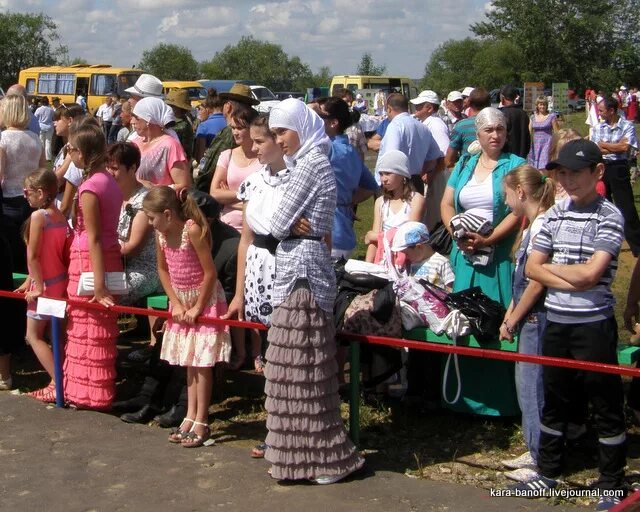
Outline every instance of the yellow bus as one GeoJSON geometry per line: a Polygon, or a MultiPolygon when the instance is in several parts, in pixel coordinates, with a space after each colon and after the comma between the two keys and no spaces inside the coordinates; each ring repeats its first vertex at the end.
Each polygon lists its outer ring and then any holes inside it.
{"type": "Polygon", "coordinates": [[[335,75],[331,81],[330,90],[331,95],[336,95],[339,90],[345,88],[351,90],[355,97],[356,92],[364,89],[377,91],[382,89],[387,95],[394,92],[402,93],[409,99],[416,96],[415,89],[412,85],[411,79],[407,77],[397,76],[376,76],[354,75],[335,75]]]}
{"type": "Polygon", "coordinates": [[[50,101],[56,96],[60,98],[63,103],[73,103],[80,92],[85,97],[89,112],[93,113],[105,101],[107,96],[115,93],[121,96],[126,96],[125,89],[133,86],[143,71],[129,68],[118,68],[103,64],[89,65],[77,64],[70,66],[53,66],[28,68],[20,71],[19,76],[19,83],[25,87],[28,94],[42,97],[47,96],[50,101]]]}
{"type": "Polygon", "coordinates": [[[200,82],[194,81],[184,81],[172,80],[170,81],[163,81],[163,94],[166,96],[171,89],[187,89],[189,100],[193,108],[198,106],[207,96],[207,91],[200,82]]]}

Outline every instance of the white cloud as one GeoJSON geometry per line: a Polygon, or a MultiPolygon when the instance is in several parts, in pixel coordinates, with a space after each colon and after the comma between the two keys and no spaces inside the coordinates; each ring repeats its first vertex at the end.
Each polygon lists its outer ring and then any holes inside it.
{"type": "Polygon", "coordinates": [[[179,26],[180,15],[178,12],[174,12],[171,16],[166,17],[162,19],[158,27],[157,31],[159,35],[169,31],[171,28],[179,26]]]}
{"type": "Polygon", "coordinates": [[[0,9],[47,11],[57,24],[63,44],[68,45],[70,57],[81,57],[90,61],[129,66],[139,61],[143,50],[151,48],[160,42],[175,43],[188,46],[197,60],[207,60],[227,45],[236,43],[244,34],[278,44],[291,56],[296,55],[315,69],[327,64],[336,74],[353,72],[364,52],[370,52],[376,65],[385,64],[390,73],[420,77],[430,53],[440,44],[449,39],[457,39],[469,36],[469,24],[481,20],[491,3],[486,0],[459,0],[455,2],[439,2],[420,0],[405,0],[400,3],[387,0],[257,0],[219,0],[214,4],[204,0],[113,0],[106,2],[95,0],[65,0],[65,9],[52,0],[25,0],[39,3],[38,9],[32,8],[22,0],[0,0],[0,9]]]}

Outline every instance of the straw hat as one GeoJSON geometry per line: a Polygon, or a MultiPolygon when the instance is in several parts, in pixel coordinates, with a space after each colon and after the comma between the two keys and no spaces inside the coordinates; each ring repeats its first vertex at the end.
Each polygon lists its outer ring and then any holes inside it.
{"type": "Polygon", "coordinates": [[[246,104],[250,106],[255,106],[261,103],[252,96],[250,87],[248,85],[240,83],[235,83],[232,87],[229,92],[225,93],[220,93],[219,98],[223,101],[231,100],[240,102],[246,104]]]}
{"type": "Polygon", "coordinates": [[[189,100],[188,93],[187,89],[171,89],[166,96],[165,103],[170,106],[174,106],[183,110],[187,111],[191,111],[192,107],[189,100]]]}
{"type": "Polygon", "coordinates": [[[134,86],[125,89],[125,92],[138,97],[156,97],[161,98],[163,97],[162,90],[163,89],[162,82],[154,76],[149,74],[141,74],[134,85],[134,86]]]}

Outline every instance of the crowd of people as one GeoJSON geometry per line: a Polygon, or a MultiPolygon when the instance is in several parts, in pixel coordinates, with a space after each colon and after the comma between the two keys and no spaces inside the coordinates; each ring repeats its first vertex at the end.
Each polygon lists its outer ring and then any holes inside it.
{"type": "MultiPolygon", "coordinates": [[[[32,113],[23,87],[13,86],[1,103],[0,162],[4,268],[29,274],[21,288],[27,303],[26,332],[12,332],[0,348],[0,388],[11,389],[10,355],[23,336],[48,374],[53,377],[53,359],[47,340],[47,317],[37,313],[36,302],[42,296],[103,304],[102,310],[68,306],[63,374],[65,402],[77,408],[120,411],[123,421],[146,422],[154,418],[163,426],[176,426],[167,440],[190,449],[204,445],[211,436],[208,419],[214,368],[223,364],[239,370],[250,360],[255,371],[264,374],[268,436],[251,454],[269,460],[271,478],[332,484],[360,469],[364,462],[347,435],[340,416],[339,388],[344,381],[345,350],[335,342],[335,328],[364,332],[401,332],[402,318],[394,306],[381,313],[379,289],[359,289],[345,298],[335,267],[352,256],[358,242],[354,227],[357,205],[375,196],[372,224],[365,234],[366,262],[391,278],[419,278],[454,293],[476,287],[507,310],[496,338],[517,342],[521,353],[615,363],[617,338],[611,287],[624,238],[636,257],[640,252],[640,222],[634,205],[628,170],[638,145],[630,105],[607,96],[596,103],[600,118],[587,139],[563,127],[543,96],[536,99],[534,112],[523,111],[516,87],[502,87],[499,108],[491,108],[489,92],[479,87],[449,92],[444,100],[429,89],[410,100],[397,92],[383,97],[385,119],[376,133],[365,138],[357,123],[362,100],[348,90],[307,104],[295,98],[284,100],[267,114],[258,114],[248,86],[236,83],[227,94],[210,91],[193,120],[186,92],[173,90],[164,98],[160,80],[143,73],[125,100],[111,96],[92,116],[81,103],[49,106],[46,100],[32,113]],[[110,309],[115,303],[141,305],[147,296],[165,291],[172,317],[165,324],[150,316],[151,335],[149,372],[135,398],[116,401],[117,315],[110,309]],[[199,317],[242,318],[268,326],[268,333],[198,323],[199,317]],[[165,395],[170,383],[182,390],[167,411],[165,395]],[[368,151],[377,151],[376,168],[369,170],[363,158],[368,151]],[[53,131],[62,143],[52,143],[53,131]]],[[[620,376],[461,357],[459,362],[467,391],[453,409],[488,416],[521,414],[527,454],[505,463],[519,489],[554,488],[562,471],[568,424],[585,425],[587,408],[567,405],[590,403],[599,444],[600,466],[599,490],[624,490],[625,428],[620,376]],[[485,382],[489,373],[500,391],[485,382]]],[[[439,401],[439,366],[430,355],[409,350],[407,400],[439,401]]],[[[638,319],[639,286],[633,281],[624,318],[629,326],[638,319]]],[[[56,400],[54,379],[29,395],[46,403],[56,400]]],[[[603,493],[597,510],[609,510],[619,498],[603,493]]],[[[628,403],[640,400],[635,380],[628,403]]]]}

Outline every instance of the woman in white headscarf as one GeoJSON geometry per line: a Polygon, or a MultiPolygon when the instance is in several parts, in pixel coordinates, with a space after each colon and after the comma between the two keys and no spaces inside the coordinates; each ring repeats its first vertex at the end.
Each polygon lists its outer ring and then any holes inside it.
{"type": "Polygon", "coordinates": [[[281,480],[310,480],[318,484],[330,484],[338,481],[362,467],[363,461],[348,437],[340,415],[335,340],[332,314],[336,291],[336,281],[326,240],[330,235],[336,203],[336,186],[334,174],[327,156],[332,143],[325,133],[323,120],[299,100],[287,99],[271,110],[269,124],[285,154],[285,162],[291,174],[281,202],[271,222],[271,234],[281,241],[276,252],[276,276],[272,297],[274,310],[268,335],[269,347],[266,353],[265,384],[268,436],[265,457],[272,464],[270,473],[273,478],[281,480]],[[304,232],[297,229],[301,218],[306,219],[304,232]]]}
{"type": "Polygon", "coordinates": [[[185,153],[180,143],[177,139],[166,133],[164,126],[171,121],[173,114],[171,108],[158,98],[148,97],[140,100],[133,108],[132,123],[138,135],[132,142],[137,145],[141,153],[141,164],[137,173],[138,180],[148,188],[154,185],[169,185],[173,183],[180,186],[190,187],[192,183],[192,179],[185,153]]]}

